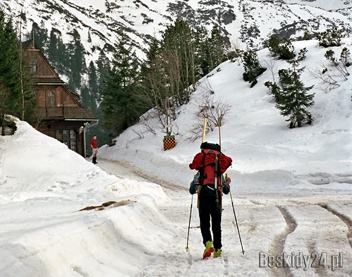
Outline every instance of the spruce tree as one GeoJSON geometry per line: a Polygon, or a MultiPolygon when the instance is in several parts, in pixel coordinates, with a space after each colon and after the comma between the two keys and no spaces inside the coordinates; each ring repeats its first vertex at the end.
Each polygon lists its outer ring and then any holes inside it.
{"type": "Polygon", "coordinates": [[[172,94],[172,90],[170,89],[169,80],[165,75],[165,62],[163,59],[163,51],[161,47],[161,42],[154,38],[153,38],[149,46],[147,53],[147,59],[143,65],[142,70],[144,92],[144,96],[150,108],[155,108],[159,121],[163,127],[164,131],[167,135],[171,135],[172,131],[172,121],[176,119],[176,106],[175,95],[172,94]]]}
{"type": "Polygon", "coordinates": [[[209,57],[210,58],[212,62],[211,66],[211,70],[226,60],[227,58],[225,54],[225,46],[224,39],[221,35],[220,28],[218,25],[214,25],[211,31],[210,42],[211,49],[209,57]]]}
{"type": "MultiPolygon", "coordinates": [[[[33,96],[30,87],[30,79],[26,71],[29,68],[23,56],[22,48],[15,32],[11,17],[7,20],[3,11],[0,8],[0,90],[0,119],[3,127],[5,126],[5,114],[10,114],[20,118],[23,116],[27,115],[24,111],[27,107],[28,115],[33,115],[34,104],[33,106],[33,96]],[[26,106],[27,102],[32,104],[30,106],[26,106]]],[[[4,135],[4,127],[2,129],[2,135],[4,135]]]]}
{"type": "Polygon", "coordinates": [[[278,74],[279,76],[279,85],[271,82],[266,82],[265,84],[271,91],[274,96],[275,102],[276,102],[275,107],[279,109],[281,115],[290,117],[285,121],[289,121],[288,128],[301,127],[305,124],[311,124],[313,121],[312,114],[306,109],[314,105],[314,94],[310,94],[307,92],[313,88],[313,86],[306,87],[300,79],[302,73],[305,68],[297,68],[299,62],[305,57],[306,50],[305,48],[300,51],[297,59],[289,60],[293,68],[279,70],[278,74]]]}
{"type": "Polygon", "coordinates": [[[131,125],[135,124],[139,117],[145,110],[144,104],[141,100],[141,86],[139,62],[130,42],[126,34],[122,33],[118,42],[115,43],[114,48],[112,64],[108,71],[108,76],[105,78],[103,87],[100,92],[102,101],[101,102],[101,107],[104,114],[104,127],[109,130],[115,135],[120,133],[131,125]]]}
{"type": "Polygon", "coordinates": [[[95,108],[96,110],[96,101],[98,100],[99,96],[99,90],[98,77],[96,69],[93,61],[91,61],[88,68],[89,76],[88,84],[90,89],[90,93],[92,98],[92,102],[94,101],[94,105],[93,103],[91,104],[92,108],[94,106],[94,109],[92,109],[92,112],[95,108]]]}
{"type": "Polygon", "coordinates": [[[190,90],[191,84],[195,89],[195,63],[193,35],[192,31],[187,22],[177,19],[172,25],[168,26],[163,34],[161,45],[161,58],[163,62],[163,67],[165,71],[165,77],[169,85],[170,93],[172,95],[174,103],[173,107],[175,107],[188,103],[191,91],[190,90]]]}
{"type": "Polygon", "coordinates": [[[199,79],[207,74],[213,69],[211,63],[211,59],[209,58],[209,54],[211,51],[211,47],[209,39],[207,29],[203,26],[197,28],[194,32],[194,42],[195,48],[194,46],[195,56],[195,70],[196,78],[199,79]]]}
{"type": "Polygon", "coordinates": [[[68,52],[62,40],[62,36],[61,31],[55,28],[52,28],[50,33],[50,37],[48,38],[49,42],[49,45],[47,51],[48,59],[49,59],[52,66],[56,68],[54,69],[60,74],[68,75],[69,73],[67,69],[68,67],[63,64],[63,61],[69,60],[68,52]]]}
{"type": "Polygon", "coordinates": [[[165,129],[166,134],[171,134],[171,122],[177,118],[176,108],[189,102],[191,91],[195,89],[196,83],[200,78],[207,74],[227,58],[224,54],[224,42],[219,29],[216,25],[209,35],[206,28],[202,27],[192,30],[188,24],[184,20],[177,19],[174,23],[167,27],[162,36],[161,40],[154,38],[149,45],[147,52],[147,60],[144,62],[142,71],[145,96],[150,106],[156,108],[161,123],[165,129]]]}
{"type": "Polygon", "coordinates": [[[20,58],[19,65],[20,80],[21,92],[21,111],[22,109],[21,116],[21,120],[25,121],[32,125],[38,124],[38,115],[36,111],[36,105],[37,105],[35,92],[34,94],[33,89],[33,83],[32,79],[33,77],[30,71],[30,63],[28,59],[24,54],[23,48],[22,46],[22,42],[19,41],[20,46],[20,50],[19,54],[20,58]]]}
{"type": "Polygon", "coordinates": [[[80,34],[75,30],[74,30],[72,35],[73,37],[73,41],[68,47],[69,58],[71,62],[70,63],[70,79],[68,85],[72,90],[80,89],[81,85],[81,80],[82,82],[81,76],[86,70],[86,66],[85,59],[83,54],[84,52],[84,48],[81,42],[80,34]]]}
{"type": "Polygon", "coordinates": [[[226,55],[224,54],[225,50],[225,45],[223,37],[222,37],[218,26],[214,25],[211,31],[210,36],[204,27],[197,28],[194,32],[195,42],[195,50],[196,70],[198,79],[206,75],[218,65],[223,62],[227,59],[226,55]]]}
{"type": "Polygon", "coordinates": [[[287,60],[293,59],[295,57],[294,48],[294,47],[290,40],[286,39],[275,34],[271,36],[269,40],[268,45],[269,50],[272,54],[280,59],[287,60]]]}
{"type": "Polygon", "coordinates": [[[249,49],[247,51],[243,53],[243,64],[245,72],[243,73],[243,77],[244,81],[250,82],[252,88],[257,82],[257,77],[267,70],[265,69],[267,68],[262,67],[259,62],[257,55],[257,52],[249,49]]]}
{"type": "Polygon", "coordinates": [[[156,108],[160,114],[166,114],[167,110],[164,106],[165,100],[172,97],[168,88],[163,67],[163,61],[161,56],[161,52],[160,43],[156,38],[153,38],[150,43],[149,48],[146,54],[147,59],[142,66],[141,72],[143,84],[145,98],[150,108],[156,108]]]}

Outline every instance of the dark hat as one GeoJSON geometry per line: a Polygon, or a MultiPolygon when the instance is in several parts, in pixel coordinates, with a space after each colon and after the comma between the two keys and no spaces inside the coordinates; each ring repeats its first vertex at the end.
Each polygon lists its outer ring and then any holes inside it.
{"type": "Polygon", "coordinates": [[[203,142],[200,147],[202,149],[208,149],[215,150],[221,152],[221,146],[218,144],[213,143],[203,142]]]}

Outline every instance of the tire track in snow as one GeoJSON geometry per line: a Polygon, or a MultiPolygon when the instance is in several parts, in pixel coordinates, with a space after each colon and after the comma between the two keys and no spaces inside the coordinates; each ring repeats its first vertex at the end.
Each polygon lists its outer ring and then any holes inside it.
{"type": "Polygon", "coordinates": [[[337,217],[346,224],[347,228],[348,228],[347,237],[348,240],[351,248],[352,248],[352,220],[347,216],[346,215],[339,212],[328,204],[319,204],[320,206],[330,212],[337,217]]]}
{"type": "MultiPolygon", "coordinates": [[[[286,222],[286,227],[284,231],[274,239],[272,243],[272,247],[269,251],[270,255],[280,256],[283,254],[287,236],[293,232],[294,232],[297,226],[297,224],[295,220],[288,210],[287,207],[283,206],[276,206],[282,214],[283,217],[286,222]]],[[[273,268],[272,272],[273,276],[281,277],[282,276],[289,277],[293,277],[289,267],[283,267],[281,268],[273,268]]]]}

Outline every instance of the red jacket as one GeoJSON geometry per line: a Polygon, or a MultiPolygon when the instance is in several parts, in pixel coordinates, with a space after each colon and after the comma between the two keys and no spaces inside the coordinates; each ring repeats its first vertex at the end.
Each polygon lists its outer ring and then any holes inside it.
{"type": "Polygon", "coordinates": [[[219,186],[221,185],[220,178],[216,178],[221,176],[227,169],[232,163],[232,159],[229,157],[218,151],[210,149],[203,149],[201,153],[197,153],[192,162],[189,166],[190,169],[201,170],[201,184],[204,185],[210,185],[208,184],[214,185],[217,180],[219,186]],[[217,172],[216,170],[216,160],[218,160],[218,165],[219,167],[217,172]]]}
{"type": "Polygon", "coordinates": [[[91,147],[94,148],[98,148],[98,144],[96,139],[92,139],[90,142],[91,147]]]}
{"type": "Polygon", "coordinates": [[[215,158],[218,154],[219,164],[220,175],[221,174],[223,174],[232,163],[232,159],[229,157],[218,151],[205,149],[206,150],[203,150],[195,156],[191,164],[189,164],[189,168],[192,169],[199,170],[203,167],[207,166],[214,163],[215,159],[215,158]]]}

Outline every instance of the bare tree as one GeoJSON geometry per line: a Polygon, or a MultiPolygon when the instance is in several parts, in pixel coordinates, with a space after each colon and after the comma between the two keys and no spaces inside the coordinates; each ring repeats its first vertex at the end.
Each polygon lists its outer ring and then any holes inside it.
{"type": "Polygon", "coordinates": [[[224,119],[230,110],[232,105],[220,100],[214,100],[215,93],[210,84],[207,80],[201,84],[201,86],[197,89],[201,91],[201,97],[196,104],[197,106],[195,114],[195,117],[197,121],[190,132],[191,134],[188,138],[188,140],[194,141],[201,137],[202,134],[204,118],[207,118],[206,134],[207,133],[214,130],[218,126],[222,126],[224,119]]]}
{"type": "Polygon", "coordinates": [[[140,127],[141,125],[144,130],[142,133],[149,132],[155,135],[156,135],[156,130],[155,132],[156,127],[151,123],[153,118],[159,117],[156,109],[152,109],[140,117],[140,120],[138,124],[140,127]]]}
{"type": "Polygon", "coordinates": [[[270,54],[269,59],[270,60],[264,59],[264,62],[269,70],[272,76],[272,81],[275,82],[276,82],[276,78],[275,78],[277,70],[277,66],[276,61],[278,60],[275,60],[270,54]]]}
{"type": "Polygon", "coordinates": [[[346,48],[344,48],[341,53],[340,60],[337,60],[334,55],[335,54],[333,50],[330,49],[326,51],[325,55],[326,59],[330,60],[331,61],[333,66],[335,67],[337,71],[341,73],[345,80],[347,80],[349,75],[350,75],[346,67],[350,65],[350,54],[348,49],[346,48]]]}
{"type": "Polygon", "coordinates": [[[331,71],[329,70],[324,66],[322,66],[322,70],[318,70],[314,71],[310,69],[308,69],[310,73],[313,77],[321,80],[322,81],[322,85],[321,86],[324,92],[326,92],[326,93],[340,86],[338,83],[339,82],[335,79],[336,77],[332,75],[331,71]]]}

